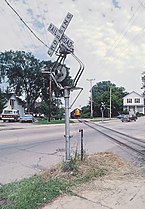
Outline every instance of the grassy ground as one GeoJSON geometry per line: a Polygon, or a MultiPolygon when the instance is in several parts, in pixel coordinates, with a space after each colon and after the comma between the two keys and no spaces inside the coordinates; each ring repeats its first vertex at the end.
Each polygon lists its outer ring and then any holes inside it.
{"type": "Polygon", "coordinates": [[[101,166],[99,167],[96,163],[96,167],[92,165],[92,168],[89,168],[91,160],[86,160],[80,161],[80,159],[76,159],[72,158],[70,162],[70,166],[68,170],[64,170],[64,164],[62,163],[45,172],[40,175],[36,175],[32,177],[27,179],[23,179],[22,181],[11,183],[0,187],[0,209],[34,209],[39,208],[43,206],[47,203],[50,202],[60,195],[64,193],[71,193],[72,188],[87,182],[94,178],[102,176],[106,174],[107,170],[101,166]]]}
{"type": "Polygon", "coordinates": [[[25,179],[19,182],[10,184],[3,186],[0,190],[1,195],[0,193],[1,204],[3,202],[0,207],[0,208],[5,209],[34,209],[38,208],[45,203],[51,201],[62,193],[66,192],[69,187],[70,187],[70,183],[67,181],[59,179],[51,179],[47,181],[45,181],[42,177],[34,176],[34,177],[27,179],[25,179]]]}
{"type": "MultiPolygon", "coordinates": [[[[64,124],[65,122],[65,120],[64,119],[60,120],[53,120],[49,121],[46,119],[37,119],[35,123],[42,124],[64,124]]],[[[104,121],[108,121],[111,119],[109,118],[104,118],[102,121],[102,118],[92,118],[91,121],[96,122],[104,121]]],[[[70,123],[74,123],[74,121],[70,119],[70,123]]],[[[112,118],[111,120],[113,120],[112,118]]]]}
{"type": "Polygon", "coordinates": [[[73,194],[73,189],[81,186],[81,185],[101,177],[105,176],[109,176],[113,175],[113,179],[118,172],[124,176],[130,172],[130,171],[134,173],[133,169],[123,160],[118,156],[111,153],[99,153],[89,156],[84,156],[85,159],[81,162],[80,157],[75,158],[71,158],[69,165],[69,169],[66,170],[64,163],[61,163],[48,170],[44,172],[39,175],[36,175],[30,178],[21,180],[21,181],[8,184],[0,187],[0,209],[35,209],[42,208],[46,204],[52,201],[59,196],[64,193],[73,194]]]}
{"type": "MultiPolygon", "coordinates": [[[[39,119],[34,123],[43,124],[64,124],[65,122],[65,120],[64,119],[60,120],[53,120],[49,121],[46,119],[39,119]]],[[[70,119],[70,123],[73,123],[72,119],[71,121],[70,119]]]]}

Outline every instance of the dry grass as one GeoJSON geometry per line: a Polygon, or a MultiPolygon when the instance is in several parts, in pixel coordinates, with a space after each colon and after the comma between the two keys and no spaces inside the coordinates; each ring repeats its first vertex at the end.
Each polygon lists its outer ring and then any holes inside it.
{"type": "Polygon", "coordinates": [[[58,178],[62,178],[70,180],[76,179],[86,175],[89,172],[93,171],[97,169],[102,169],[106,170],[106,176],[109,176],[110,179],[119,178],[126,176],[134,175],[138,173],[138,171],[134,168],[127,162],[121,158],[117,155],[110,152],[103,152],[101,153],[93,154],[91,155],[86,157],[85,160],[81,161],[78,159],[77,158],[75,167],[76,166],[74,170],[64,171],[63,163],[61,163],[46,171],[42,174],[42,177],[46,180],[48,180],[50,178],[54,178],[54,177],[58,178]]]}
{"type": "Polygon", "coordinates": [[[131,180],[135,177],[136,171],[129,163],[122,159],[118,156],[109,152],[99,153],[88,156],[86,156],[82,162],[79,157],[77,159],[73,158],[70,160],[71,165],[70,170],[64,171],[64,165],[65,164],[61,163],[50,169],[44,172],[39,175],[36,175],[28,179],[24,179],[20,182],[16,182],[0,187],[0,208],[7,209],[19,209],[17,208],[26,209],[35,209],[42,206],[47,203],[52,201],[61,195],[65,193],[78,196],[83,191],[101,190],[111,189],[110,184],[102,183],[112,180],[114,186],[116,178],[118,182],[118,178],[122,180],[126,183],[126,177],[131,180]]]}

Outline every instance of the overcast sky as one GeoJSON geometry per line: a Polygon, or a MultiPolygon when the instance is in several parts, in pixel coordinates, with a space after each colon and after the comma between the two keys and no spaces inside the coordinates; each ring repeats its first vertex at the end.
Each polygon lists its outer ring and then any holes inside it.
{"type": "MultiPolygon", "coordinates": [[[[54,38],[52,34],[47,30],[50,23],[52,23],[59,28],[68,12],[74,15],[65,33],[68,37],[74,41],[74,53],[83,63],[85,67],[85,70],[78,83],[78,87],[83,87],[83,91],[74,106],[75,107],[80,107],[88,104],[90,93],[90,82],[85,79],[95,79],[92,83],[94,86],[97,82],[110,80],[111,82],[116,84],[118,87],[123,86],[128,92],[135,91],[138,93],[142,93],[141,87],[142,85],[141,77],[145,67],[145,5],[144,0],[102,0],[100,1],[94,0],[14,0],[7,0],[36,35],[49,46],[50,46],[54,38]]],[[[48,57],[48,48],[44,46],[41,42],[36,39],[14,12],[10,9],[5,0],[1,0],[0,9],[0,51],[11,50],[22,50],[32,52],[35,56],[41,60],[55,60],[57,56],[48,57]]],[[[65,62],[70,69],[71,76],[75,76],[80,66],[70,54],[65,62]]],[[[71,103],[75,97],[74,93],[71,93],[71,103]]]]}

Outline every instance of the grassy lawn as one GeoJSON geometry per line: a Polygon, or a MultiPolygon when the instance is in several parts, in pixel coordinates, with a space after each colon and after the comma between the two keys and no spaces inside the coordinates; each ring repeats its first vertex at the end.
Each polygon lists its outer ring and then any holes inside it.
{"type": "Polygon", "coordinates": [[[40,175],[36,175],[30,178],[21,180],[21,181],[8,184],[4,185],[5,186],[0,187],[0,209],[37,209],[54,200],[55,198],[64,193],[72,193],[72,188],[87,182],[94,178],[102,176],[107,173],[107,169],[97,166],[91,165],[91,167],[89,170],[90,164],[94,161],[90,160],[88,163],[87,160],[82,161],[73,159],[71,162],[71,169],[64,171],[64,166],[62,163],[40,175]]]}
{"type": "Polygon", "coordinates": [[[46,182],[43,178],[36,176],[33,177],[28,179],[25,179],[19,182],[5,185],[0,190],[0,195],[1,203],[3,200],[3,204],[1,204],[0,208],[5,209],[34,209],[38,208],[43,205],[44,205],[44,203],[52,201],[55,198],[61,194],[67,191],[67,190],[70,186],[70,182],[64,180],[58,179],[51,179],[47,181],[46,182]]]}
{"type": "MultiPolygon", "coordinates": [[[[65,123],[65,119],[59,120],[51,120],[50,122],[46,119],[37,119],[35,123],[36,124],[64,124],[65,123]]],[[[101,117],[97,118],[92,118],[91,121],[94,122],[106,121],[110,121],[110,119],[111,118],[104,118],[103,121],[101,117]]],[[[74,121],[70,119],[69,121],[70,123],[74,123],[74,121]]],[[[113,119],[114,118],[111,119],[112,121],[113,119]]]]}
{"type": "MultiPolygon", "coordinates": [[[[41,124],[65,124],[65,120],[64,119],[60,120],[51,120],[50,122],[46,119],[37,119],[39,120],[34,123],[41,124]]],[[[71,121],[70,119],[70,123],[73,123],[72,119],[71,121]]]]}

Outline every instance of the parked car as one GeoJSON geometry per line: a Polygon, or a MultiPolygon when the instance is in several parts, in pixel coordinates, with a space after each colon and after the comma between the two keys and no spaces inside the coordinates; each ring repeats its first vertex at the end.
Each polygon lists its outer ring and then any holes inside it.
{"type": "Polygon", "coordinates": [[[137,120],[137,116],[135,115],[129,116],[131,115],[124,115],[123,119],[122,117],[121,120],[123,122],[127,122],[136,121],[137,120]]]}
{"type": "Polygon", "coordinates": [[[116,116],[116,118],[120,119],[124,117],[126,115],[124,114],[118,114],[120,115],[116,116]]]}
{"type": "Polygon", "coordinates": [[[8,121],[11,122],[15,122],[19,121],[19,116],[20,118],[19,111],[18,110],[12,109],[4,109],[1,115],[3,116],[1,116],[3,121],[4,122],[8,121]]]}
{"type": "Polygon", "coordinates": [[[32,122],[30,123],[34,122],[34,119],[32,115],[28,114],[25,115],[20,117],[20,122],[32,122]]]}

